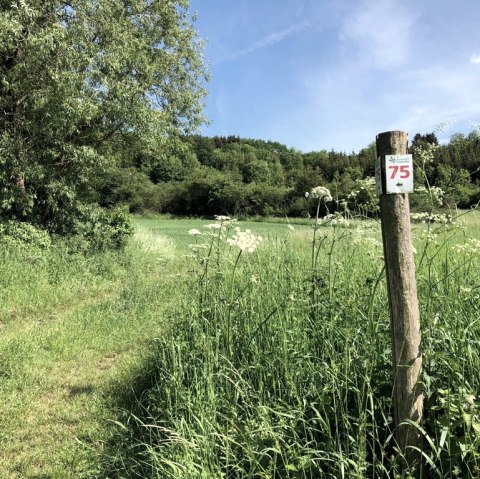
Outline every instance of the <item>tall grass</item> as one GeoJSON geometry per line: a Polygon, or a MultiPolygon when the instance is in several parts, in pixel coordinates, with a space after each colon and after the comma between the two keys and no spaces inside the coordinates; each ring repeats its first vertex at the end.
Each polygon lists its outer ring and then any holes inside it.
{"type": "MultiPolygon", "coordinates": [[[[378,228],[371,224],[350,228],[320,227],[315,230],[315,243],[302,232],[288,230],[262,243],[253,255],[228,246],[224,238],[232,234],[223,222],[189,258],[190,291],[179,308],[171,312],[168,329],[154,343],[152,373],[156,383],[140,399],[140,409],[129,420],[135,431],[127,455],[110,470],[113,477],[186,478],[370,478],[401,477],[393,434],[391,354],[388,309],[378,228]]],[[[423,428],[427,477],[480,477],[480,421],[477,397],[480,381],[479,257],[477,244],[456,231],[437,232],[437,237],[422,228],[417,231],[417,270],[423,334],[426,419],[423,428]]]]}

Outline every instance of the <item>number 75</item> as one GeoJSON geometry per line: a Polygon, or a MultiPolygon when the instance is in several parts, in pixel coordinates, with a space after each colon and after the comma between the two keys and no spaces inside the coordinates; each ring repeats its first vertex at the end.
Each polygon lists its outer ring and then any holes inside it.
{"type": "Polygon", "coordinates": [[[409,177],[410,176],[410,172],[409,165],[389,165],[388,168],[393,171],[391,173],[390,179],[394,179],[396,177],[398,173],[400,173],[400,177],[401,179],[405,179],[409,177]]]}

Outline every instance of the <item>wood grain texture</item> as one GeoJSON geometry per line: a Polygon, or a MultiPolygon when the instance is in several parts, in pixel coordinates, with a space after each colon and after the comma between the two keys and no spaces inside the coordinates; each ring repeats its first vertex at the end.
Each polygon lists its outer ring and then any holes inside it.
{"type": "MultiPolygon", "coordinates": [[[[381,194],[380,199],[380,210],[390,312],[391,325],[392,357],[394,384],[393,392],[394,408],[395,434],[396,441],[408,467],[414,467],[417,477],[421,477],[421,454],[413,448],[422,449],[422,437],[416,426],[403,424],[406,419],[421,424],[423,414],[423,389],[420,382],[422,362],[420,320],[411,234],[409,200],[407,194],[381,194]]],[[[378,134],[377,139],[377,154],[383,159],[386,154],[407,154],[408,135],[404,132],[394,131],[378,134]]]]}

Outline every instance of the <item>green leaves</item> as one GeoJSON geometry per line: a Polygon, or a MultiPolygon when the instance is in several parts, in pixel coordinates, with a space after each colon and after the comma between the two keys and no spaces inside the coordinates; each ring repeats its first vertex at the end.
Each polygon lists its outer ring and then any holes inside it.
{"type": "Polygon", "coordinates": [[[8,4],[0,3],[0,159],[3,166],[0,178],[0,217],[11,218],[22,217],[58,232],[65,232],[65,219],[71,215],[75,216],[79,206],[90,198],[87,184],[133,150],[125,149],[125,143],[154,145],[152,155],[159,154],[165,139],[193,129],[202,122],[201,104],[204,93],[203,82],[206,76],[201,57],[201,43],[191,24],[186,1],[162,1],[142,0],[98,2],[90,0],[77,0],[68,4],[55,0],[25,2],[18,0],[8,4]],[[23,186],[18,194],[19,177],[23,186]]]}

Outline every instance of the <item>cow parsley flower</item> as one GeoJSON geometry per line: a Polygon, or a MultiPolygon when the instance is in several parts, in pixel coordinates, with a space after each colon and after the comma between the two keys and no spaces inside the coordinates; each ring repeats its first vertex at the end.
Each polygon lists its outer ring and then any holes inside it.
{"type": "Polygon", "coordinates": [[[310,197],[314,199],[322,199],[326,202],[329,202],[333,200],[329,189],[325,187],[319,186],[312,188],[310,191],[305,193],[305,197],[309,198],[310,197]]]}
{"type": "Polygon", "coordinates": [[[212,223],[210,224],[204,225],[204,229],[205,228],[212,230],[216,230],[221,229],[222,226],[221,223],[212,223]]]}
{"type": "Polygon", "coordinates": [[[232,247],[237,247],[243,252],[254,253],[259,245],[263,239],[261,236],[256,236],[248,229],[242,232],[239,227],[235,228],[235,233],[232,237],[227,239],[227,243],[232,247]]]}
{"type": "Polygon", "coordinates": [[[338,212],[334,212],[336,213],[326,215],[322,220],[322,224],[326,225],[348,227],[349,225],[349,221],[343,216],[338,212]]]}
{"type": "Polygon", "coordinates": [[[202,235],[202,233],[197,229],[190,229],[188,232],[188,234],[193,236],[202,235]]]}

